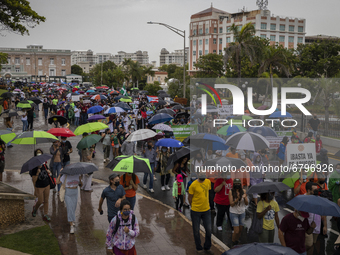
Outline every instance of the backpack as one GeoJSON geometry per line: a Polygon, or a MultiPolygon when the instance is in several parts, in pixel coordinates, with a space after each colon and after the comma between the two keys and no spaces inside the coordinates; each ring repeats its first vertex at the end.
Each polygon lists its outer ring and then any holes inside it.
{"type": "MultiPolygon", "coordinates": [[[[114,237],[118,230],[120,226],[120,220],[118,216],[116,216],[116,223],[114,231],[112,235],[112,237],[114,237]]],[[[136,215],[132,214],[132,221],[131,219],[132,230],[134,230],[135,220],[135,216],[136,215]]],[[[126,225],[124,226],[128,226],[130,225],[126,225]]]]}
{"type": "Polygon", "coordinates": [[[75,115],[74,110],[71,106],[68,111],[68,117],[69,119],[73,119],[75,115]]]}

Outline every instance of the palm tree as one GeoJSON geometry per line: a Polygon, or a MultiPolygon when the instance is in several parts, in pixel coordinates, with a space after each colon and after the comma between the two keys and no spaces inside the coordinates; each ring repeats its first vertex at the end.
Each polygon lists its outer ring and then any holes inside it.
{"type": "Polygon", "coordinates": [[[233,23],[229,30],[233,33],[234,37],[234,42],[230,43],[228,48],[225,48],[225,53],[224,57],[226,65],[229,60],[231,60],[234,66],[237,71],[238,77],[238,85],[240,85],[241,73],[241,60],[242,56],[247,56],[250,60],[251,63],[254,63],[257,57],[257,55],[261,46],[259,43],[260,41],[254,39],[254,35],[256,31],[254,26],[250,23],[245,24],[240,30],[238,26],[233,23]]]}
{"type": "Polygon", "coordinates": [[[142,68],[139,63],[140,62],[133,62],[133,60],[130,64],[130,72],[129,72],[131,79],[133,83],[133,88],[135,84],[136,83],[141,80],[143,74],[142,72],[142,68]]]}
{"type": "Polygon", "coordinates": [[[124,67],[122,66],[117,66],[113,72],[114,78],[114,79],[116,82],[117,86],[119,86],[123,84],[126,79],[128,79],[128,77],[124,71],[124,67]]]}

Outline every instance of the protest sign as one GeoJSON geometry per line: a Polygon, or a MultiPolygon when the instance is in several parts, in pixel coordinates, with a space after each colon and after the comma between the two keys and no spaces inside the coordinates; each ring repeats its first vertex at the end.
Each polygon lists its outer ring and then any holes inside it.
{"type": "Polygon", "coordinates": [[[233,105],[218,105],[218,114],[221,115],[233,115],[233,105]]]}
{"type": "Polygon", "coordinates": [[[173,128],[173,133],[175,137],[176,140],[182,141],[186,138],[191,135],[194,135],[198,133],[197,130],[197,125],[191,124],[193,125],[171,125],[172,130],[173,128]]]}
{"type": "Polygon", "coordinates": [[[296,169],[307,168],[305,169],[314,168],[316,165],[316,150],[315,145],[316,144],[312,143],[305,144],[287,144],[286,155],[286,159],[288,168],[291,169],[296,169]]]}

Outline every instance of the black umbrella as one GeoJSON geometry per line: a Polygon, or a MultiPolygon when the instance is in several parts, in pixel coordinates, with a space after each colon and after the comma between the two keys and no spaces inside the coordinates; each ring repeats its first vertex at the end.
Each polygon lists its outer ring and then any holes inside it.
{"type": "Polygon", "coordinates": [[[242,167],[246,167],[247,165],[243,160],[236,158],[223,157],[219,157],[211,160],[209,160],[204,164],[204,168],[205,166],[207,170],[206,173],[208,178],[226,178],[227,175],[231,175],[229,174],[234,170],[240,169],[242,167]]]}
{"type": "Polygon", "coordinates": [[[179,105],[180,105],[180,103],[171,101],[170,104],[170,106],[179,105]]]}
{"type": "Polygon", "coordinates": [[[48,119],[48,123],[51,124],[53,124],[55,122],[59,122],[61,126],[66,124],[67,123],[67,119],[64,117],[59,115],[55,115],[53,116],[48,119]]]}
{"type": "Polygon", "coordinates": [[[114,104],[115,107],[119,107],[125,110],[126,111],[131,110],[131,108],[127,103],[123,102],[118,102],[120,103],[114,104]]]}
{"type": "Polygon", "coordinates": [[[98,167],[93,163],[80,162],[76,163],[70,164],[63,168],[64,169],[60,172],[63,174],[74,175],[86,174],[91,173],[95,171],[98,171],[98,167]]]}
{"type": "Polygon", "coordinates": [[[170,95],[166,93],[162,93],[157,96],[164,98],[165,97],[170,97],[170,95]]]}
{"type": "Polygon", "coordinates": [[[40,99],[36,97],[32,97],[32,98],[27,99],[31,101],[32,101],[36,104],[38,105],[38,104],[42,103],[41,99],[40,99]]]}
{"type": "Polygon", "coordinates": [[[143,94],[147,94],[148,92],[149,91],[143,90],[138,93],[143,94]]]}
{"type": "Polygon", "coordinates": [[[180,159],[185,157],[190,158],[190,154],[193,153],[194,153],[200,150],[201,149],[193,146],[189,147],[183,147],[178,150],[173,154],[169,157],[167,164],[167,166],[166,170],[172,169],[177,161],[180,159]]]}
{"type": "Polygon", "coordinates": [[[158,102],[155,103],[155,105],[166,105],[167,103],[163,100],[159,99],[158,102]]]}
{"type": "Polygon", "coordinates": [[[290,187],[283,183],[279,182],[264,182],[260,183],[250,187],[250,188],[247,192],[248,194],[252,194],[256,193],[260,194],[262,193],[277,192],[281,192],[285,190],[289,190],[290,188],[290,187]]]}
{"type": "Polygon", "coordinates": [[[158,94],[162,94],[167,93],[163,90],[161,90],[157,91],[158,94]]]}
{"type": "Polygon", "coordinates": [[[6,92],[2,94],[1,93],[1,97],[5,98],[9,98],[13,97],[13,94],[10,92],[6,92]]]}
{"type": "Polygon", "coordinates": [[[110,94],[118,95],[120,93],[117,91],[115,91],[110,94]]]}
{"type": "Polygon", "coordinates": [[[172,116],[175,114],[175,111],[172,110],[167,108],[163,108],[165,109],[158,110],[157,113],[164,113],[168,114],[172,116]]]}
{"type": "Polygon", "coordinates": [[[173,110],[177,110],[184,109],[184,107],[183,106],[179,104],[180,105],[174,105],[176,106],[172,107],[173,110]]]}
{"type": "Polygon", "coordinates": [[[239,246],[235,246],[234,248],[224,252],[222,255],[297,255],[299,254],[292,249],[291,248],[282,246],[278,244],[266,243],[258,243],[254,242],[256,243],[252,243],[239,246]]]}
{"type": "Polygon", "coordinates": [[[4,118],[15,117],[20,115],[24,115],[24,112],[15,110],[16,109],[8,109],[10,110],[6,110],[2,112],[0,116],[4,118]]]}
{"type": "Polygon", "coordinates": [[[33,157],[23,164],[22,168],[21,169],[21,174],[29,171],[41,165],[45,162],[52,158],[52,155],[50,154],[44,154],[37,156],[33,157]]]}

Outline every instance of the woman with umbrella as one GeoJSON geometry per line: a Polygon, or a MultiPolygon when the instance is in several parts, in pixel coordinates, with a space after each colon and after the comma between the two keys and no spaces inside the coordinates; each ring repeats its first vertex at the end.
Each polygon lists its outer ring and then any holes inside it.
{"type": "MultiPolygon", "coordinates": [[[[59,141],[60,140],[55,140],[50,148],[50,154],[53,155],[52,159],[51,159],[50,164],[53,174],[53,176],[55,179],[58,175],[59,176],[61,168],[62,168],[63,155],[63,150],[59,141]]],[[[59,183],[58,188],[58,196],[59,194],[59,193],[61,185],[59,183]]],[[[53,192],[57,192],[55,188],[53,192]]]]}
{"type": "MultiPolygon", "coordinates": [[[[50,222],[51,220],[49,216],[48,215],[49,197],[50,191],[50,184],[49,179],[52,175],[45,162],[29,171],[29,173],[32,178],[33,183],[34,187],[34,194],[38,199],[33,207],[32,216],[35,217],[40,206],[43,204],[44,209],[43,207],[44,213],[43,220],[50,222]]],[[[43,151],[40,149],[36,149],[34,152],[34,156],[39,156],[43,154],[43,151]]]]}
{"type": "Polygon", "coordinates": [[[169,157],[169,152],[167,147],[162,146],[161,151],[158,151],[157,156],[157,158],[160,160],[157,162],[157,166],[156,169],[160,169],[161,181],[161,186],[162,184],[161,191],[170,190],[170,187],[168,186],[170,179],[170,169],[168,170],[166,170],[169,157]]]}
{"type": "MultiPolygon", "coordinates": [[[[93,163],[92,162],[92,158],[94,150],[94,147],[89,148],[83,148],[81,151],[81,162],[93,163]]],[[[82,190],[89,192],[91,192],[93,191],[91,187],[93,173],[90,172],[90,173],[82,175],[83,181],[84,186],[83,184],[82,190]]]]}

